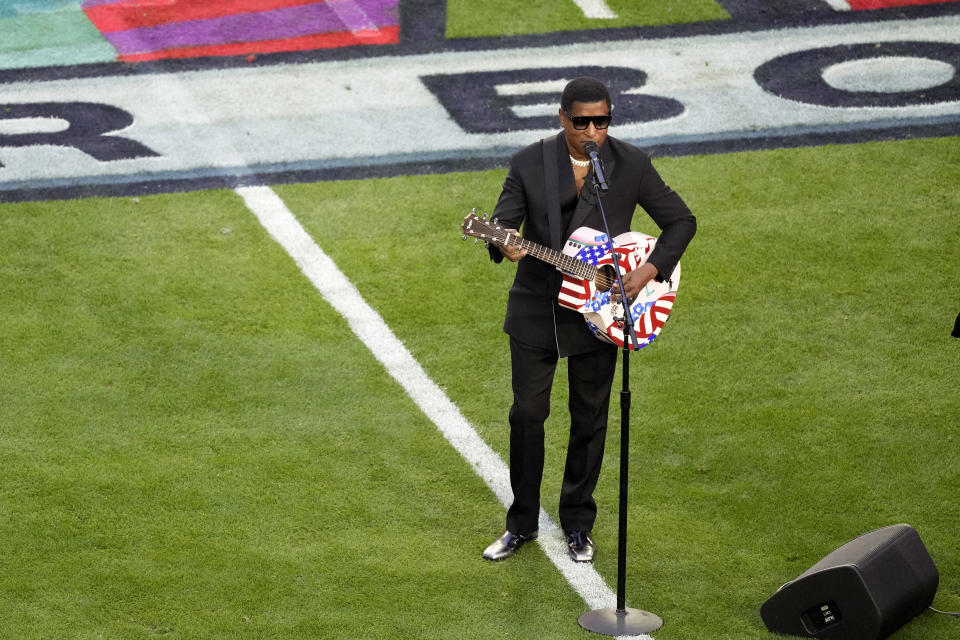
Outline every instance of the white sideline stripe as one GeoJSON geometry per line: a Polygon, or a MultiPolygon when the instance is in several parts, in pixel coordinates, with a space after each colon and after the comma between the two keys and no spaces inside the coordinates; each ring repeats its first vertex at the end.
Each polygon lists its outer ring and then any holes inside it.
{"type": "MultiPolygon", "coordinates": [[[[357,289],[307,233],[277,194],[269,186],[237,187],[238,193],[266,230],[287,252],[327,302],[341,314],[358,337],[490,488],[505,507],[512,501],[508,468],[503,461],[476,432],[454,404],[429,377],[376,311],[365,302],[357,289]]],[[[537,541],[549,558],[591,609],[616,606],[616,597],[590,563],[576,563],[569,559],[564,538],[559,528],[541,508],[539,519],[540,534],[537,541]]],[[[652,640],[650,636],[642,635],[634,638],[652,640]]]]}
{"type": "Polygon", "coordinates": [[[823,0],[828,4],[834,9],[838,11],[851,11],[852,9],[847,0],[823,0]]]}
{"type": "Polygon", "coordinates": [[[573,0],[587,18],[608,19],[615,19],[619,17],[606,3],[605,0],[573,0]]]}

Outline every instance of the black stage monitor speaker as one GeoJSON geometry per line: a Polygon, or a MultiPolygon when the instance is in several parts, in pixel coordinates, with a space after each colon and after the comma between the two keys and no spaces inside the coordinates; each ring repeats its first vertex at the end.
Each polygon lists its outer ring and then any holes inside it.
{"type": "Polygon", "coordinates": [[[869,532],[839,547],[792,581],[784,585],[761,606],[761,616],[768,629],[776,633],[798,636],[850,640],[882,640],[922,612],[933,602],[939,580],[937,569],[915,530],[907,524],[898,524],[869,532]]]}

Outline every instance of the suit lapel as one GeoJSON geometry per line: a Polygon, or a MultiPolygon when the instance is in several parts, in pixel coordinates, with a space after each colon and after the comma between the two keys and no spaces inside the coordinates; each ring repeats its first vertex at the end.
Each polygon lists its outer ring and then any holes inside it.
{"type": "MultiPolygon", "coordinates": [[[[592,189],[592,185],[588,186],[585,184],[570,220],[568,227],[565,231],[565,237],[569,237],[577,228],[581,227],[587,218],[594,209],[596,201],[596,197],[592,189]]],[[[588,183],[590,179],[588,176],[588,183]]]]}
{"type": "Polygon", "coordinates": [[[566,148],[565,140],[562,132],[556,136],[542,139],[542,148],[545,194],[545,201],[547,205],[547,216],[551,247],[556,250],[560,250],[565,242],[565,236],[562,227],[559,194],[559,181],[558,166],[560,147],[566,148]]]}

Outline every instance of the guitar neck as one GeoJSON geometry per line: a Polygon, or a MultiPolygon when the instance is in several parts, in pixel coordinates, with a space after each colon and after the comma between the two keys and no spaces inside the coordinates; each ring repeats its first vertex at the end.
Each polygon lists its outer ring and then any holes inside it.
{"type": "Polygon", "coordinates": [[[518,247],[530,256],[552,265],[561,271],[580,278],[593,281],[597,274],[597,267],[591,264],[515,235],[498,225],[496,219],[490,220],[477,215],[475,208],[465,217],[461,227],[465,238],[469,236],[477,238],[501,247],[518,247]]]}
{"type": "Polygon", "coordinates": [[[571,256],[536,243],[510,234],[505,234],[505,239],[496,238],[496,243],[508,247],[517,247],[527,252],[528,255],[547,263],[563,271],[584,279],[594,280],[597,270],[595,266],[571,256]]]}

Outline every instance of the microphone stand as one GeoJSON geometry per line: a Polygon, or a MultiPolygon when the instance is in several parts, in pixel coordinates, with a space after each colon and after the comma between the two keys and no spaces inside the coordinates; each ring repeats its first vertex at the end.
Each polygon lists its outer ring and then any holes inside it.
{"type": "Polygon", "coordinates": [[[630,343],[639,350],[639,342],[633,323],[629,300],[626,295],[618,258],[613,246],[612,238],[601,200],[601,186],[604,191],[608,188],[605,180],[601,183],[597,176],[599,170],[596,166],[591,173],[594,187],[604,226],[608,250],[612,256],[623,311],[624,335],[622,361],[622,388],[620,396],[621,420],[620,451],[618,552],[617,575],[617,608],[604,608],[588,611],[577,618],[581,627],[590,631],[611,636],[631,636],[649,633],[661,627],[664,623],[659,616],[646,611],[626,607],[625,602],[628,472],[629,458],[629,435],[631,395],[629,381],[629,365],[630,343]]]}

